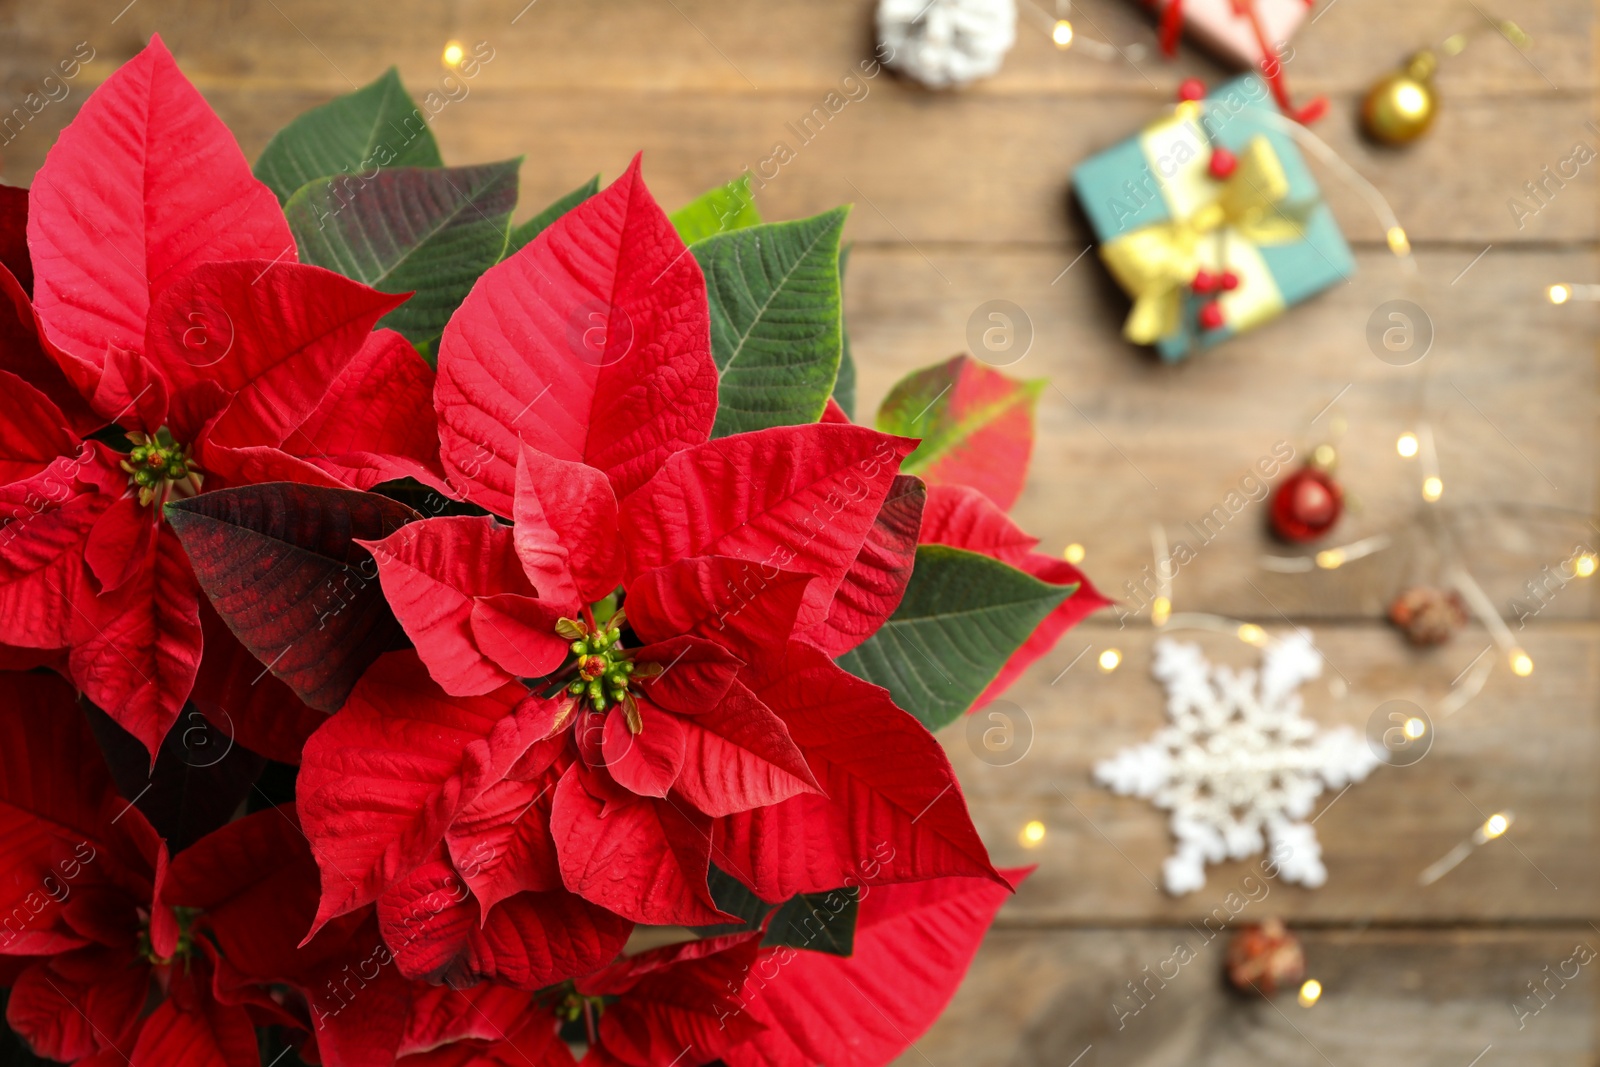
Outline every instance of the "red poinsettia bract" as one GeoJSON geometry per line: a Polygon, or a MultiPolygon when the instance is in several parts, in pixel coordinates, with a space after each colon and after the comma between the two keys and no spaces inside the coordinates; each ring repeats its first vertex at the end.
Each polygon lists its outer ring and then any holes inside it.
{"type": "Polygon", "coordinates": [[[399,300],[320,268],[299,264],[286,222],[271,192],[254,178],[232,137],[156,39],[94,92],[51,151],[24,203],[8,197],[5,208],[25,212],[32,299],[12,269],[0,270],[0,336],[8,348],[0,367],[0,601],[9,622],[6,642],[37,650],[69,649],[65,668],[76,685],[154,752],[194,685],[202,648],[198,590],[180,544],[161,518],[166,500],[226,486],[280,480],[360,487],[407,474],[436,482],[439,472],[429,395],[433,375],[399,335],[372,328],[399,300]],[[86,440],[82,436],[108,425],[125,432],[121,446],[86,440]]]}
{"type": "Polygon", "coordinates": [[[939,745],[881,689],[851,677],[805,639],[843,612],[878,615],[840,644],[858,643],[895,610],[915,543],[873,538],[911,441],[848,425],[786,426],[708,442],[716,401],[703,277],[639,178],[638,165],[483,278],[444,332],[437,393],[445,455],[469,498],[510,519],[455,517],[418,521],[371,545],[386,597],[417,648],[382,659],[306,746],[300,785],[302,817],[322,872],[321,922],[376,901],[388,935],[404,937],[398,914],[443,887],[465,882],[477,903],[459,924],[396,948],[407,974],[533,980],[496,928],[518,928],[549,964],[573,962],[608,939],[602,913],[651,924],[706,924],[722,920],[706,886],[712,860],[768,899],[847,884],[877,849],[896,847],[903,860],[883,875],[888,882],[955,874],[994,876],[939,745]],[[566,324],[605,321],[619,347],[575,348],[566,324]],[[562,945],[527,902],[574,915],[566,928],[582,945],[562,945]]]}

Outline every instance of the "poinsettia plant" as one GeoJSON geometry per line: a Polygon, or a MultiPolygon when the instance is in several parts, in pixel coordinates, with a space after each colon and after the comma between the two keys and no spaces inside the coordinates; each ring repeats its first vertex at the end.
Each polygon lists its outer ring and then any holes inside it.
{"type": "Polygon", "coordinates": [[[841,315],[844,209],[793,222],[764,223],[742,179],[667,215],[646,188],[639,158],[604,189],[595,179],[516,226],[518,161],[449,168],[395,73],[293,120],[253,168],[157,37],[89,97],[28,188],[0,194],[0,848],[0,977],[8,1025],[36,1055],[72,1063],[413,1065],[885,1064],[928,1027],[952,994],[997,908],[1026,872],[994,869],[933,731],[992,699],[1102,599],[1072,565],[1042,553],[1005,513],[1023,487],[1037,390],[963,356],[912,375],[891,390],[872,428],[852,422],[855,377],[841,315]]]}

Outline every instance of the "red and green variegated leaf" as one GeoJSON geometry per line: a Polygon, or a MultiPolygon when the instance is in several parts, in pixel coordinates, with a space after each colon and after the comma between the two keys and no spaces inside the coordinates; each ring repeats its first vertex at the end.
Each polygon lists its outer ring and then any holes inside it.
{"type": "Polygon", "coordinates": [[[870,864],[874,881],[901,882],[951,875],[996,877],[969,815],[945,752],[923,726],[891,702],[888,693],[841,670],[816,648],[796,641],[790,644],[786,664],[755,692],[784,721],[824,793],[799,795],[776,805],[730,816],[718,822],[717,863],[767,901],[785,900],[797,893],[822,891],[861,881],[870,864]]]}
{"type": "Polygon", "coordinates": [[[301,819],[323,876],[317,925],[374,901],[432,855],[453,819],[488,787],[504,778],[514,763],[538,737],[531,713],[514,710],[527,690],[515,682],[483,696],[452,697],[437,687],[417,655],[407,650],[383,657],[366,673],[339,714],[331,717],[305,745],[297,789],[301,819]]]}
{"type": "MultiPolygon", "coordinates": [[[[833,1067],[881,1067],[895,1059],[928,1029],[954,995],[1008,890],[1006,884],[981,879],[951,878],[909,884],[873,887],[860,904],[852,956],[846,957],[810,952],[784,953],[773,980],[746,984],[743,1004],[766,1027],[749,1041],[722,1054],[729,1067],[806,1067],[823,1062],[833,1067]]],[[[1030,870],[1002,871],[1013,888],[1030,870]]]]}
{"type": "Polygon", "coordinates": [[[452,314],[484,271],[500,259],[506,246],[511,212],[516,205],[520,159],[461,167],[384,167],[369,175],[318,177],[297,190],[283,207],[303,259],[390,293],[413,294],[411,299],[386,317],[383,325],[398,331],[415,344],[428,344],[439,336],[452,314]]]}
{"type": "Polygon", "coordinates": [[[687,557],[713,555],[737,557],[766,567],[813,574],[817,579],[807,591],[798,625],[805,629],[823,620],[837,587],[855,561],[889,491],[901,460],[916,446],[914,441],[888,436],[863,427],[834,424],[779,427],[720,439],[677,454],[622,509],[629,576],[687,557]]]}
{"type": "Polygon", "coordinates": [[[557,788],[550,824],[560,858],[562,876],[568,890],[633,921],[654,925],[710,925],[730,918],[716,909],[707,888],[712,822],[681,798],[640,798],[611,783],[586,785],[606,772],[589,772],[577,763],[564,774],[557,788]],[[595,789],[606,790],[605,798],[595,795],[595,789]]]}
{"type": "Polygon", "coordinates": [[[99,368],[110,344],[137,351],[144,346],[150,307],[159,293],[198,265],[213,260],[260,258],[292,263],[295,246],[271,190],[256,180],[231,133],[178,68],[158,35],[147,47],[97,87],[54,145],[30,188],[28,237],[35,273],[33,296],[47,336],[79,362],[99,368]]]}
{"type": "Polygon", "coordinates": [[[369,489],[381,482],[409,476],[435,488],[444,488],[436,422],[432,404],[434,372],[403,337],[390,329],[374,331],[332,384],[316,410],[286,438],[282,447],[358,489],[369,489]]]}
{"type": "Polygon", "coordinates": [[[618,955],[634,924],[563,889],[544,892],[522,892],[506,898],[482,915],[441,850],[387,893],[377,902],[380,927],[401,971],[409,977],[464,988],[487,979],[530,991],[590,972],[618,955]]]}
{"type": "Polygon", "coordinates": [[[1096,590],[1078,568],[1064,560],[1031,550],[1038,540],[1026,534],[984,494],[965,486],[939,486],[931,488],[920,534],[922,543],[945,545],[985,554],[1010,564],[1046,584],[1074,590],[1050,612],[1008,658],[994,679],[984,689],[968,710],[978,709],[1002,693],[1028,667],[1050,651],[1067,629],[1111,602],[1096,590]]]}
{"type": "Polygon", "coordinates": [[[202,381],[213,382],[235,397],[210,433],[216,444],[238,447],[282,444],[292,431],[314,413],[330,388],[361,350],[378,319],[405,298],[388,295],[316,266],[260,260],[239,260],[204,264],[167,288],[153,303],[146,347],[147,360],[159,369],[173,393],[202,381]]]}
{"type": "Polygon", "coordinates": [[[418,517],[413,510],[388,498],[361,492],[277,482],[206,493],[168,505],[165,512],[214,608],[245,647],[314,709],[337,711],[363,671],[401,639],[400,626],[382,595],[371,556],[357,539],[379,539],[418,517]]]}
{"type": "Polygon", "coordinates": [[[902,474],[895,481],[852,566],[843,579],[828,610],[828,617],[800,636],[835,657],[857,646],[876,632],[898,607],[912,574],[926,488],[920,479],[902,474]]]}
{"type": "Polygon", "coordinates": [[[440,342],[436,394],[444,467],[472,501],[500,515],[510,515],[520,441],[559,459],[586,463],[607,473],[619,499],[647,480],[672,453],[706,440],[715,416],[717,376],[710,349],[709,315],[702,273],[643,184],[637,157],[624,176],[556,221],[521,251],[487,271],[451,320],[440,342]]]}
{"type": "Polygon", "coordinates": [[[269,759],[298,766],[304,743],[327,716],[303,702],[287,684],[272,674],[240,643],[207,599],[200,602],[204,654],[189,701],[223,737],[269,759]]]}
{"type": "Polygon", "coordinates": [[[923,440],[903,465],[903,473],[918,475],[930,485],[961,484],[981,489],[1003,508],[1011,507],[1023,488],[1034,437],[1033,413],[1044,380],[1017,381],[964,355],[905,377],[893,388],[880,407],[876,422],[880,430],[923,440]]]}

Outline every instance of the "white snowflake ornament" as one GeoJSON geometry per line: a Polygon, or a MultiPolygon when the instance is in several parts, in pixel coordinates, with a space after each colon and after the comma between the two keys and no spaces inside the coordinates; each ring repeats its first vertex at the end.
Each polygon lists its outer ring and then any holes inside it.
{"type": "Polygon", "coordinates": [[[956,86],[995,73],[1015,40],[1017,14],[1014,0],[880,0],[877,12],[878,35],[887,63],[926,85],[936,88],[956,86]]]}
{"type": "Polygon", "coordinates": [[[1146,743],[1129,748],[1095,765],[1094,778],[1118,794],[1145,797],[1171,813],[1171,828],[1179,844],[1163,865],[1163,880],[1169,893],[1180,896],[1205,885],[1205,864],[1248,857],[1270,847],[1281,878],[1313,888],[1324,884],[1327,875],[1313,827],[1305,821],[1321,792],[1364,779],[1381,761],[1359,734],[1345,726],[1323,731],[1303,716],[1299,686],[1321,674],[1321,660],[1308,635],[1299,631],[1268,646],[1259,669],[1234,670],[1208,663],[1198,646],[1162,638],[1155,643],[1153,674],[1167,688],[1170,725],[1146,743]]]}

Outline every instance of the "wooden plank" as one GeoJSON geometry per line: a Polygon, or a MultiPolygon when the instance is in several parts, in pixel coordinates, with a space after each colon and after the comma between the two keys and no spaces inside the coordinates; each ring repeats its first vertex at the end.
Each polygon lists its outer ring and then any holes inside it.
{"type": "MultiPolygon", "coordinates": [[[[770,218],[801,217],[854,201],[854,238],[926,246],[938,242],[1046,244],[1087,241],[1087,226],[1067,192],[1072,168],[1083,159],[1132,135],[1162,108],[1148,99],[970,95],[937,98],[881,79],[857,104],[845,103],[832,117],[817,94],[772,91],[744,96],[681,92],[562,90],[534,94],[461,85],[453,102],[429,79],[411,84],[419,96],[439,90],[433,122],[448,161],[466,163],[526,155],[523,215],[530,214],[598,171],[612,178],[642,149],[653,189],[664,203],[679,204],[750,167],[769,179],[758,190],[759,205],[770,218]]],[[[1594,239],[1597,221],[1585,198],[1593,193],[1595,164],[1582,169],[1541,208],[1525,195],[1517,213],[1507,206],[1546,166],[1559,167],[1579,142],[1600,146],[1600,138],[1585,126],[1590,103],[1585,96],[1465,100],[1442,114],[1435,132],[1407,153],[1383,152],[1365,145],[1344,122],[1327,122],[1321,131],[1334,148],[1387,192],[1415,244],[1473,236],[1478,245],[1594,239]]],[[[290,117],[326,98],[324,94],[208,85],[207,95],[252,158],[290,117]]],[[[25,185],[83,94],[79,92],[62,103],[49,105],[4,150],[4,180],[25,185]]],[[[1358,194],[1323,175],[1325,194],[1353,240],[1381,241],[1383,230],[1358,194]]]]}
{"type": "Polygon", "coordinates": [[[860,375],[860,419],[869,421],[878,401],[900,376],[966,348],[969,318],[988,300],[1006,299],[1023,309],[1035,332],[1032,349],[1006,373],[1051,379],[1039,403],[1039,437],[1027,488],[1014,513],[1054,553],[1073,541],[1087,546],[1090,576],[1111,595],[1148,603],[1153,522],[1197,553],[1174,580],[1178,608],[1254,617],[1383,616],[1392,597],[1406,584],[1441,580],[1420,521],[1426,509],[1443,520],[1496,605],[1514,619],[1517,601],[1544,617],[1592,617],[1597,607],[1591,583],[1556,584],[1537,601],[1526,592],[1582,544],[1600,551],[1600,536],[1585,521],[1595,506],[1592,458],[1600,441],[1594,399],[1593,314],[1577,305],[1551,307],[1541,293],[1551,280],[1600,277],[1600,262],[1591,251],[1493,249],[1473,263],[1483,245],[1422,253],[1418,278],[1408,281],[1387,252],[1364,251],[1355,277],[1261,329],[1171,367],[1118,340],[1126,304],[1091,252],[1064,273],[1084,247],[986,252],[858,246],[846,281],[847,315],[860,375]],[[1282,575],[1261,569],[1260,556],[1297,554],[1268,538],[1256,464],[1284,442],[1302,457],[1329,439],[1336,441],[1351,508],[1329,543],[1338,544],[1377,534],[1393,535],[1396,547],[1334,572],[1282,575]],[[1411,367],[1392,366],[1370,351],[1365,331],[1379,306],[1396,298],[1424,304],[1437,334],[1431,353],[1411,367]],[[1429,417],[1441,455],[1446,496],[1431,510],[1420,500],[1420,464],[1398,458],[1394,441],[1429,417]]]}
{"type": "MultiPolygon", "coordinates": [[[[1374,627],[1315,627],[1314,635],[1328,665],[1323,678],[1303,688],[1307,716],[1327,726],[1344,724],[1361,733],[1388,700],[1410,700],[1434,720],[1432,748],[1412,766],[1383,766],[1340,797],[1322,796],[1315,824],[1329,876],[1325,888],[1310,890],[1267,879],[1272,911],[1292,919],[1359,923],[1588,919],[1600,904],[1600,854],[1596,848],[1600,790],[1592,770],[1600,745],[1594,694],[1600,690],[1600,625],[1563,623],[1530,627],[1522,637],[1536,670],[1520,679],[1499,662],[1480,695],[1450,716],[1439,709],[1457,677],[1490,642],[1476,630],[1436,653],[1415,653],[1389,631],[1374,627]],[[1514,828],[1428,888],[1417,884],[1420,872],[1468,836],[1493,812],[1510,810],[1514,828]]],[[[941,733],[981,833],[998,865],[1040,864],[1007,913],[1029,923],[1198,922],[1261,874],[1258,859],[1210,866],[1205,888],[1177,899],[1158,889],[1161,864],[1172,848],[1167,815],[1143,800],[1116,796],[1092,782],[1092,765],[1154,734],[1166,723],[1164,690],[1150,677],[1152,631],[1088,625],[1073,631],[1008,693],[998,709],[1031,747],[989,753],[982,731],[1008,722],[979,715],[941,733]],[[1046,835],[1039,847],[1025,847],[1018,834],[1031,819],[1045,823],[1046,835]],[[1099,651],[1120,648],[1123,665],[1109,675],[1096,668],[1099,651]]],[[[1187,631],[1175,638],[1201,644],[1213,661],[1241,668],[1256,665],[1258,651],[1230,638],[1187,631]]]]}
{"type": "MultiPolygon", "coordinates": [[[[831,88],[873,49],[872,5],[851,0],[807,0],[778,6],[717,0],[615,0],[602,4],[562,0],[472,0],[449,6],[418,0],[386,3],[377,19],[370,5],[329,5],[310,0],[208,4],[202,0],[142,0],[111,24],[101,5],[80,2],[16,8],[10,19],[16,47],[3,63],[20,74],[44,67],[56,53],[83,39],[116,61],[159,30],[196,78],[210,85],[246,83],[254,89],[304,87],[335,93],[398,62],[409,81],[436,78],[445,40],[486,41],[507,61],[492,65],[484,80],[495,89],[544,90],[574,86],[748,94],[831,88]]],[[[1073,13],[1079,35],[1143,51],[1137,62],[1094,59],[1084,47],[1064,55],[1049,41],[1048,5],[1021,5],[1018,40],[1000,73],[966,91],[987,97],[1037,93],[1100,94],[1107,90],[1165,100],[1181,77],[1225,78],[1229,68],[1194,47],[1185,47],[1176,62],[1157,55],[1151,15],[1130,0],[1090,0],[1073,13]]],[[[1357,92],[1412,50],[1484,22],[1474,11],[1441,2],[1396,5],[1370,0],[1322,0],[1318,21],[1304,28],[1286,54],[1285,71],[1299,94],[1357,92]]],[[[1554,0],[1512,12],[1533,37],[1525,56],[1489,31],[1440,73],[1447,100],[1510,92],[1576,91],[1593,87],[1592,7],[1581,0],[1554,0]]]]}
{"type": "Polygon", "coordinates": [[[1235,995],[1221,978],[1226,938],[1208,939],[1191,929],[1039,931],[1001,928],[991,932],[948,1011],[897,1063],[901,1067],[1049,1064],[1060,1067],[1233,1067],[1246,1062],[1281,1067],[1464,1067],[1514,1063],[1522,1067],[1577,1067],[1594,1063],[1596,962],[1578,964],[1600,950],[1600,936],[1586,923],[1526,931],[1322,930],[1301,932],[1310,973],[1323,983],[1323,996],[1310,1008],[1300,1007],[1292,991],[1269,1002],[1257,994],[1235,995]],[[1537,1001],[1526,984],[1548,982],[1537,1001]]]}

